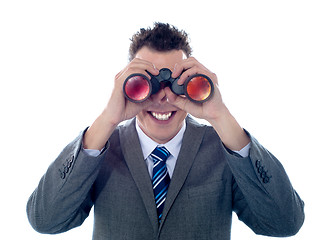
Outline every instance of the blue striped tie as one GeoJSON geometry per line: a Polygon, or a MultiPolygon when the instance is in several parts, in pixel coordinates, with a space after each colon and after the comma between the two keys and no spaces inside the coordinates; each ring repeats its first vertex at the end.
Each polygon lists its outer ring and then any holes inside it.
{"type": "Polygon", "coordinates": [[[153,173],[152,182],[156,205],[157,209],[158,219],[159,223],[160,223],[162,216],[163,209],[169,184],[170,184],[170,179],[166,166],[166,159],[170,156],[170,152],[164,147],[156,147],[152,153],[151,154],[154,164],[153,169],[153,173]]]}

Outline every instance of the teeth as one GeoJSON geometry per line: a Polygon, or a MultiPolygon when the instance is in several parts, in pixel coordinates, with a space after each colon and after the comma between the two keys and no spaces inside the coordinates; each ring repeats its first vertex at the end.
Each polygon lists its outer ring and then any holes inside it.
{"type": "Polygon", "coordinates": [[[164,121],[169,119],[172,114],[172,112],[167,113],[163,114],[154,112],[152,112],[152,114],[157,120],[161,120],[164,121]]]}

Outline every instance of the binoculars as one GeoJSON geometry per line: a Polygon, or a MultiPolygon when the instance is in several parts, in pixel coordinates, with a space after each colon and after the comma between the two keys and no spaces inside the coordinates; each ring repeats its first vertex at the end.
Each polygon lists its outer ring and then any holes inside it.
{"type": "Polygon", "coordinates": [[[145,75],[141,74],[133,74],[127,77],[123,85],[123,91],[127,99],[133,102],[139,103],[144,101],[148,98],[153,94],[157,93],[160,89],[166,86],[170,87],[171,91],[177,95],[184,95],[193,102],[201,103],[207,101],[212,95],[214,90],[214,86],[212,80],[208,76],[201,74],[196,74],[188,77],[183,85],[178,85],[178,81],[180,77],[174,78],[171,77],[172,73],[170,69],[164,68],[159,71],[159,73],[156,77],[147,71],[151,78],[150,81],[145,75]]]}

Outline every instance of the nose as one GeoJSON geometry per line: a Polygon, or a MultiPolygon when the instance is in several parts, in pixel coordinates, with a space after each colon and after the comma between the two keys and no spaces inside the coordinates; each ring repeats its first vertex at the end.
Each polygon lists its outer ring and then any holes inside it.
{"type": "Polygon", "coordinates": [[[170,83],[165,81],[161,82],[160,83],[160,89],[164,89],[166,87],[170,85],[170,83]]]}

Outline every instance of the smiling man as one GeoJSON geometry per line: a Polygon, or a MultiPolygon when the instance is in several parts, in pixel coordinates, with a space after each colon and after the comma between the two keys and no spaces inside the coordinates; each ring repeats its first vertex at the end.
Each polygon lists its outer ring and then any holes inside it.
{"type": "Polygon", "coordinates": [[[60,233],[81,225],[94,205],[94,228],[93,239],[190,239],[230,239],[232,212],[236,212],[238,218],[251,228],[256,234],[281,237],[290,236],[296,234],[304,222],[304,203],[293,188],[280,162],[246,131],[240,127],[225,105],[218,87],[218,77],[190,55],[191,51],[186,33],[168,24],[156,23],[153,28],[143,29],[133,36],[130,48],[130,63],[115,76],[114,87],[107,105],[91,126],[66,147],[50,167],[29,199],[27,206],[28,217],[32,226],[41,233],[60,233]],[[215,90],[212,97],[206,102],[196,103],[191,101],[184,96],[174,94],[167,85],[162,85],[159,91],[141,103],[130,102],[123,94],[124,79],[133,74],[143,74],[150,80],[150,74],[158,75],[161,68],[171,69],[173,78],[179,77],[178,84],[183,84],[188,77],[197,74],[204,74],[212,80],[215,90]],[[188,115],[209,121],[210,126],[199,124],[188,115]],[[128,120],[125,125],[119,125],[123,120],[128,120]]]}

